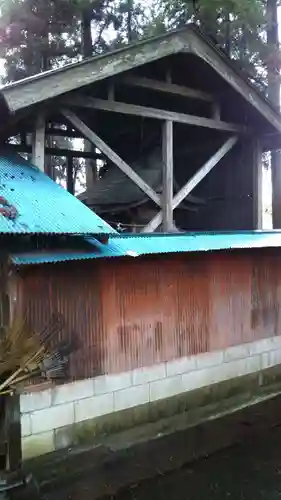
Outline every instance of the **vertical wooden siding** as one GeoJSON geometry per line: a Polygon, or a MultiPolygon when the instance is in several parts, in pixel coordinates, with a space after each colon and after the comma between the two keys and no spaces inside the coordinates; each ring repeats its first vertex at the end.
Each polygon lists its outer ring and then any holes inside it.
{"type": "Polygon", "coordinates": [[[22,274],[20,289],[32,324],[38,329],[46,321],[51,310],[57,310],[64,314],[66,325],[63,335],[67,336],[74,332],[79,336],[82,347],[72,358],[71,373],[73,378],[103,373],[118,372],[182,356],[209,351],[280,334],[281,330],[280,306],[281,302],[281,252],[274,250],[259,250],[222,253],[190,254],[140,259],[113,259],[105,261],[71,263],[31,267],[22,274]]]}
{"type": "Polygon", "coordinates": [[[62,339],[77,337],[80,347],[78,351],[71,356],[70,370],[72,378],[88,377],[101,373],[102,369],[101,363],[104,357],[102,349],[105,344],[104,339],[99,270],[98,266],[93,265],[87,266],[76,263],[68,265],[48,265],[32,267],[25,270],[18,279],[18,300],[22,299],[23,309],[27,311],[28,318],[32,327],[38,331],[45,325],[53,312],[58,312],[62,314],[64,319],[64,326],[60,335],[62,339]]]}

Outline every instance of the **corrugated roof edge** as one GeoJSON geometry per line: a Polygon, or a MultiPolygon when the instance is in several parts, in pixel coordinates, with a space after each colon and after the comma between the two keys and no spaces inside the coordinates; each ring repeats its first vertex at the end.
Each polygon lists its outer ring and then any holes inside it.
{"type": "Polygon", "coordinates": [[[46,264],[57,264],[66,262],[79,261],[94,260],[104,258],[113,258],[122,257],[122,255],[119,256],[115,255],[110,255],[86,254],[88,253],[82,254],[83,253],[61,255],[54,253],[53,255],[41,253],[35,254],[30,253],[26,254],[14,254],[10,256],[10,260],[14,265],[19,266],[26,266],[46,264]]]}
{"type": "Polygon", "coordinates": [[[191,237],[206,236],[215,236],[232,235],[230,236],[239,235],[266,235],[270,234],[274,235],[279,234],[281,237],[281,229],[269,229],[267,230],[233,230],[217,231],[213,230],[209,231],[195,231],[168,233],[159,232],[147,233],[128,233],[124,232],[120,233],[110,234],[110,238],[115,239],[134,239],[157,238],[165,236],[169,238],[186,237],[193,236],[191,237]]]}
{"type": "Polygon", "coordinates": [[[87,260],[105,258],[132,257],[134,258],[147,255],[155,255],[181,253],[218,251],[229,250],[263,248],[281,248],[281,231],[243,231],[245,232],[205,233],[193,233],[169,235],[150,235],[134,236],[123,238],[110,238],[108,244],[103,244],[92,238],[87,240],[93,244],[95,251],[91,252],[64,252],[39,252],[14,254],[10,256],[11,262],[17,266],[37,264],[56,263],[76,260],[87,260]],[[160,236],[162,240],[155,247],[155,239],[160,236]]]}
{"type": "Polygon", "coordinates": [[[113,233],[108,233],[104,232],[98,233],[95,232],[91,233],[86,233],[64,232],[46,232],[42,231],[30,232],[21,231],[15,232],[4,232],[0,230],[0,235],[3,236],[15,237],[24,236],[34,236],[38,235],[51,236],[75,236],[83,238],[92,237],[104,237],[108,238],[109,234],[115,234],[113,233]]]}

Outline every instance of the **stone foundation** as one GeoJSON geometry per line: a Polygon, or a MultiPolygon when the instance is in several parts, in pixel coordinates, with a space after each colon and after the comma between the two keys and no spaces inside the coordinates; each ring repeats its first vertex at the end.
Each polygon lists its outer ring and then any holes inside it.
{"type": "Polygon", "coordinates": [[[202,354],[138,369],[126,373],[106,375],[73,383],[34,393],[21,394],[22,449],[24,459],[80,444],[93,442],[101,436],[170,417],[177,414],[186,414],[186,426],[195,425],[196,421],[201,421],[236,409],[279,390],[276,384],[281,380],[281,336],[232,347],[225,350],[202,354]]]}

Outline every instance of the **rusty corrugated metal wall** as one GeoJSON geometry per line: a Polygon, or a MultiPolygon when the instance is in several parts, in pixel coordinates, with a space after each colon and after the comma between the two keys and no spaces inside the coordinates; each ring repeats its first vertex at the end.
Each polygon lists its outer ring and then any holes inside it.
{"type": "Polygon", "coordinates": [[[30,321],[35,328],[41,327],[48,318],[51,311],[58,310],[64,315],[66,324],[63,335],[77,334],[83,347],[71,358],[71,377],[76,378],[112,372],[119,372],[187,355],[209,351],[280,334],[281,330],[280,306],[281,302],[281,255],[278,250],[274,250],[239,251],[224,253],[206,253],[132,259],[113,259],[31,267],[22,272],[17,282],[17,293],[27,308],[30,321]]]}

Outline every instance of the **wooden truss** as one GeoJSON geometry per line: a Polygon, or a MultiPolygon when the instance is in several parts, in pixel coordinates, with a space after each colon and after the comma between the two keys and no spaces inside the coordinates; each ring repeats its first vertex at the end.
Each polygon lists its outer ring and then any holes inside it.
{"type": "Polygon", "coordinates": [[[174,197],[173,194],[173,120],[165,120],[163,124],[163,144],[162,153],[163,169],[164,173],[163,178],[163,193],[162,198],[115,152],[94,132],[72,111],[67,108],[61,111],[63,115],[71,124],[71,125],[81,133],[112,161],[152,200],[160,207],[160,211],[144,229],[144,232],[153,232],[160,226],[163,220],[163,229],[168,232],[173,230],[173,212],[198,184],[230,150],[237,141],[237,136],[232,136],[188,182],[174,197]]]}
{"type": "MultiPolygon", "coordinates": [[[[170,111],[119,102],[114,101],[114,86],[112,81],[108,88],[108,100],[103,100],[77,93],[61,98],[58,104],[62,106],[61,113],[64,118],[79,135],[91,142],[101,153],[112,161],[126,175],[159,207],[159,211],[156,215],[143,230],[143,232],[152,232],[156,230],[163,224],[163,231],[168,232],[174,229],[173,215],[174,211],[184,199],[188,198],[193,190],[237,143],[239,135],[251,134],[251,130],[244,125],[225,122],[220,119],[220,106],[211,95],[207,93],[173,84],[169,78],[164,82],[158,82],[147,78],[131,77],[125,77],[117,81],[125,85],[147,88],[156,91],[179,95],[189,98],[203,100],[210,104],[210,117],[202,117],[170,111]],[[157,193],[95,132],[72,110],[77,107],[155,119],[162,121],[162,153],[163,175],[163,192],[161,196],[157,193]],[[175,123],[207,128],[229,132],[230,136],[218,150],[193,176],[174,196],[173,147],[173,131],[175,123]]],[[[34,136],[34,147],[33,151],[34,161],[40,168],[44,169],[45,123],[45,118],[43,114],[37,121],[34,136]]],[[[261,212],[260,194],[261,190],[260,174],[257,175],[256,184],[258,191],[256,198],[256,211],[261,212]]],[[[69,167],[71,171],[71,158],[69,167]]]]}

